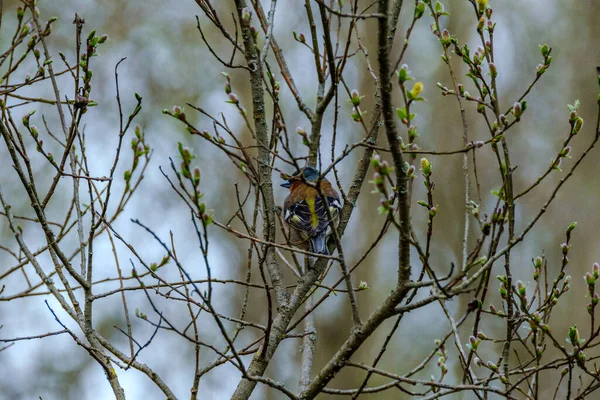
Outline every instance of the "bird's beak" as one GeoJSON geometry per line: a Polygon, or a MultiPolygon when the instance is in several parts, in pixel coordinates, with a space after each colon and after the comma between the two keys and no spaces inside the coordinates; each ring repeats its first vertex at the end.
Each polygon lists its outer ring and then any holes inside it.
{"type": "Polygon", "coordinates": [[[286,188],[290,189],[289,188],[291,187],[291,183],[290,181],[286,181],[279,186],[286,188]]]}

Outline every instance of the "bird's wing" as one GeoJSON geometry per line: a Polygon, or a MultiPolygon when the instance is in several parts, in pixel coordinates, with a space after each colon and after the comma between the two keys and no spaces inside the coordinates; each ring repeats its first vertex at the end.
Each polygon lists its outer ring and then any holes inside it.
{"type": "Polygon", "coordinates": [[[316,203],[314,200],[310,199],[308,202],[305,200],[293,203],[286,208],[284,212],[284,219],[295,229],[305,233],[309,237],[318,234],[319,220],[317,214],[314,212],[316,203]]]}
{"type": "MultiPolygon", "coordinates": [[[[328,230],[329,222],[327,210],[321,198],[314,189],[308,189],[301,188],[300,190],[290,195],[286,201],[284,207],[284,219],[294,228],[305,233],[308,237],[313,237],[324,233],[328,230]],[[314,190],[315,194],[310,192],[314,190]]],[[[341,206],[337,192],[332,191],[330,196],[326,196],[328,211],[335,222],[338,217],[341,206]]]]}

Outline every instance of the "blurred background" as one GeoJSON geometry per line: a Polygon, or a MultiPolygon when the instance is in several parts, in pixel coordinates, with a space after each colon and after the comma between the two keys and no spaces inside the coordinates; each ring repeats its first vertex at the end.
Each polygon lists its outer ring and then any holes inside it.
{"type": "MultiPolygon", "coordinates": [[[[100,104],[85,115],[87,150],[92,172],[99,176],[108,175],[119,131],[114,76],[115,63],[127,56],[119,70],[123,103],[127,114],[135,106],[134,91],[143,96],[143,108],[138,119],[154,152],[141,188],[114,227],[146,261],[157,262],[164,254],[157,242],[129,219],[139,219],[166,241],[172,230],[181,262],[196,279],[207,275],[188,212],[158,169],[168,169],[170,156],[177,162],[177,141],[192,147],[201,170],[206,203],[219,221],[226,222],[236,210],[234,182],[247,189],[245,178],[226,157],[198,137],[191,137],[180,123],[160,112],[181,105],[190,121],[200,129],[211,129],[211,122],[185,105],[188,101],[215,115],[223,113],[231,127],[246,143],[251,137],[232,105],[225,103],[223,66],[216,61],[202,41],[195,22],[198,14],[207,39],[223,58],[228,59],[232,49],[191,0],[172,2],[155,0],[122,2],[67,0],[59,2],[39,1],[40,19],[58,16],[48,43],[56,66],[61,52],[74,61],[74,14],[85,19],[84,36],[93,29],[110,37],[93,63],[94,79],[92,98],[100,104]]],[[[538,178],[555,157],[569,131],[567,105],[581,100],[580,114],[586,122],[581,133],[573,141],[574,158],[591,142],[597,113],[596,65],[600,65],[600,2],[594,0],[509,2],[489,1],[494,10],[496,62],[501,106],[506,109],[526,90],[542,60],[538,45],[546,43],[552,47],[553,64],[527,98],[528,108],[521,122],[507,134],[518,193],[538,178]]],[[[574,276],[567,301],[560,301],[549,326],[560,337],[566,337],[570,325],[577,324],[582,332],[590,332],[584,275],[600,257],[598,203],[600,188],[596,150],[585,161],[526,239],[512,251],[514,276],[533,288],[531,259],[545,253],[551,278],[559,269],[564,232],[570,223],[577,220],[567,273],[574,276]]],[[[100,367],[65,334],[38,340],[20,342],[0,353],[0,399],[109,399],[113,395],[100,367]]],[[[424,82],[426,102],[414,105],[421,149],[453,150],[462,147],[462,129],[456,98],[441,96],[436,82],[452,87],[448,70],[440,59],[441,47],[430,31],[428,12],[416,25],[404,60],[416,80],[424,82]]],[[[435,202],[439,206],[434,235],[432,265],[443,276],[452,262],[460,264],[464,201],[461,155],[446,157],[429,157],[434,166],[435,202]]],[[[401,374],[413,368],[431,351],[435,339],[445,336],[450,326],[439,305],[435,303],[405,317],[379,367],[401,374]]],[[[47,301],[70,328],[74,326],[53,299],[44,295],[1,301],[27,287],[22,273],[4,278],[5,292],[0,295],[0,338],[33,335],[61,329],[43,301],[47,301]]],[[[285,54],[291,72],[307,104],[314,109],[317,86],[312,54],[293,38],[292,31],[309,35],[303,4],[281,1],[276,12],[274,35],[285,54]]],[[[180,398],[188,398],[194,371],[193,345],[171,332],[162,331],[138,358],[158,372],[180,398]]],[[[371,289],[357,293],[361,315],[365,319],[394,286],[396,267],[397,237],[392,231],[352,276],[355,283],[366,281],[371,289]]],[[[351,321],[346,295],[331,296],[315,313],[318,338],[314,372],[327,362],[348,334],[351,321]]],[[[379,200],[366,182],[343,240],[347,262],[354,264],[374,240],[385,220],[377,212],[379,200]]],[[[214,278],[241,279],[246,275],[246,242],[212,227],[210,257],[214,278]]],[[[128,339],[114,327],[126,327],[119,295],[98,300],[94,325],[121,349],[128,349],[128,339]]],[[[474,50],[479,44],[472,7],[467,1],[445,1],[450,17],[441,25],[474,50]]],[[[300,356],[297,339],[283,341],[267,374],[291,388],[297,386],[300,356]]],[[[228,399],[240,377],[238,371],[226,364],[206,375],[201,382],[199,399],[228,399]]],[[[31,216],[32,211],[2,145],[0,149],[0,182],[16,214],[31,216]]],[[[553,172],[545,183],[517,202],[517,232],[529,223],[565,172],[553,172]]],[[[485,210],[490,210],[496,199],[490,192],[501,185],[493,153],[488,147],[476,152],[485,210]]],[[[352,57],[345,71],[345,81],[365,95],[362,109],[369,110],[373,103],[374,84],[361,54],[352,57]]],[[[117,372],[129,399],[160,399],[165,397],[144,375],[132,369],[117,372]]],[[[336,152],[364,137],[362,129],[350,119],[351,106],[342,95],[336,152]]],[[[243,289],[232,285],[215,285],[214,301],[218,311],[235,316],[241,304],[243,289]]],[[[108,237],[102,235],[95,246],[96,280],[117,275],[108,237]]],[[[310,126],[283,83],[282,100],[288,131],[310,126]]],[[[352,359],[370,363],[394,321],[387,321],[352,359]]],[[[16,1],[4,1],[0,48],[7,48],[16,24],[16,1]]],[[[472,104],[466,104],[470,140],[487,140],[489,132],[472,104]]],[[[185,305],[155,299],[163,312],[183,330],[189,320],[185,305]]],[[[247,109],[251,110],[247,75],[241,70],[230,71],[233,90],[247,109]]],[[[360,25],[361,38],[375,67],[376,26],[373,20],[360,25]]],[[[266,320],[264,292],[253,290],[249,319],[263,324],[266,320]]],[[[338,388],[356,387],[365,374],[347,368],[328,386],[338,388]]],[[[396,58],[413,14],[413,2],[405,1],[394,51],[396,58]]],[[[73,193],[68,181],[49,205],[49,215],[64,216],[65,202],[73,193]]],[[[361,151],[356,151],[340,164],[341,185],[347,190],[361,151]]],[[[462,377],[453,343],[448,341],[448,383],[458,383],[462,377]]],[[[202,320],[201,338],[225,348],[220,333],[208,317],[202,320]]],[[[323,126],[323,165],[329,160],[333,121],[332,105],[323,126]]],[[[128,292],[129,310],[137,309],[156,319],[143,293],[128,292]]],[[[132,318],[134,337],[143,344],[154,331],[146,322],[132,318]]],[[[36,106],[39,126],[42,113],[58,133],[60,127],[54,106],[36,106]]],[[[490,338],[505,335],[502,322],[485,318],[482,329],[490,338]]],[[[55,173],[40,159],[33,159],[37,181],[46,183],[55,173]]],[[[0,220],[0,244],[15,250],[17,246],[4,218],[0,220]]],[[[427,216],[424,208],[414,207],[413,223],[423,238],[427,216]]],[[[32,223],[22,225],[33,248],[41,245],[43,238],[32,223]]],[[[51,87],[44,83],[22,93],[53,99],[51,87]]],[[[119,244],[120,265],[127,273],[136,259],[119,244]]],[[[279,399],[282,395],[258,385],[253,399],[279,399]]],[[[375,399],[409,398],[397,390],[362,396],[375,399]]],[[[14,266],[14,259],[0,251],[0,275],[14,266]]],[[[233,11],[233,1],[216,3],[224,21],[233,11]]],[[[474,94],[463,67],[453,58],[459,79],[474,94]]],[[[465,301],[447,303],[457,319],[464,314],[465,301]]],[[[482,352],[494,361],[502,349],[486,344],[482,352]]],[[[60,79],[63,95],[73,96],[73,81],[60,79]]],[[[165,279],[178,280],[174,265],[159,271],[165,279]]],[[[238,342],[250,343],[258,332],[246,328],[238,342]]],[[[416,376],[421,380],[439,372],[434,363],[416,376]]],[[[306,151],[299,138],[293,138],[292,148],[300,156],[306,151]]],[[[125,151],[117,177],[130,163],[131,155],[125,151]]],[[[492,281],[491,302],[499,306],[496,281],[492,281]]],[[[287,190],[275,185],[278,204],[284,201],[287,190]]],[[[216,356],[203,348],[202,364],[210,363],[216,356]]],[[[333,267],[325,283],[336,282],[340,275],[333,267]]],[[[414,201],[423,198],[422,184],[415,184],[414,201]]],[[[17,118],[31,110],[25,106],[12,112],[17,118]]],[[[373,377],[368,386],[383,384],[387,379],[373,377]]],[[[504,272],[500,262],[492,270],[493,276],[504,272]]],[[[285,276],[291,286],[297,280],[291,273],[285,276]]],[[[64,246],[76,248],[75,236],[64,246]]],[[[541,374],[549,380],[557,372],[541,374]]],[[[466,393],[452,398],[474,398],[466,393]]],[[[42,258],[49,272],[53,265],[42,258]]],[[[421,269],[416,256],[412,266],[421,269]]],[[[98,286],[98,292],[115,286],[98,286]]],[[[35,282],[33,269],[26,269],[35,282]]]]}

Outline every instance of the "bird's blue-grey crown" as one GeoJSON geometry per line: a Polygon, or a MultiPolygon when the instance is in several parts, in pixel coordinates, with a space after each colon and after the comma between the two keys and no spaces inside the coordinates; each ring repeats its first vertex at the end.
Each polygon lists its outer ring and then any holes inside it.
{"type": "MultiPolygon", "coordinates": [[[[315,181],[318,179],[319,175],[319,171],[313,167],[307,166],[299,170],[297,170],[289,176],[294,177],[295,177],[299,175],[301,171],[303,176],[307,181],[315,181]]],[[[292,187],[291,186],[291,182],[289,179],[280,185],[283,187],[288,188],[292,187]]]]}

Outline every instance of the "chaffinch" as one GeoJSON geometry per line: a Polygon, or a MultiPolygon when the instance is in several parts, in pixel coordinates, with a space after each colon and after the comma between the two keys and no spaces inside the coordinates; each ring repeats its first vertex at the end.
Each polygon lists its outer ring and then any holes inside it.
{"type": "Polygon", "coordinates": [[[328,214],[317,189],[307,184],[306,182],[313,182],[317,184],[326,200],[332,218],[335,226],[339,223],[339,214],[341,207],[340,196],[327,179],[323,178],[318,183],[319,172],[314,168],[308,166],[296,171],[290,176],[282,174],[283,179],[288,179],[280,186],[290,188],[290,193],[285,201],[283,210],[287,233],[291,244],[302,249],[319,254],[328,254],[327,243],[328,236],[332,234],[328,214]]]}

